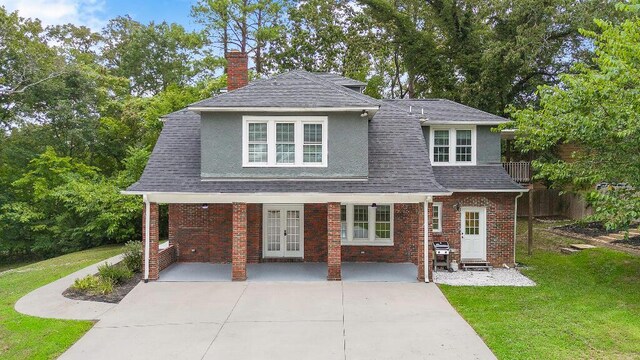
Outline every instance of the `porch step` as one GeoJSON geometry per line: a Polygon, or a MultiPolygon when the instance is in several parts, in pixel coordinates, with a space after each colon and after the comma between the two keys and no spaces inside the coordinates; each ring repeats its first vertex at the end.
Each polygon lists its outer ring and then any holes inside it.
{"type": "Polygon", "coordinates": [[[465,271],[472,271],[476,270],[485,271],[489,271],[493,268],[487,262],[481,261],[465,261],[467,262],[462,262],[462,269],[465,271]]]}

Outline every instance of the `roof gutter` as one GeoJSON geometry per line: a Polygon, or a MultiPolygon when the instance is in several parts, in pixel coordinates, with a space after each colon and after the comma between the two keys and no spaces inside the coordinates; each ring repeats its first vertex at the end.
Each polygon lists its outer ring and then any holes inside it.
{"type": "Polygon", "coordinates": [[[509,120],[501,121],[440,121],[420,120],[420,124],[425,127],[433,125],[499,125],[510,122],[509,120]]]}
{"type": "Polygon", "coordinates": [[[521,189],[447,189],[454,193],[462,192],[465,193],[520,193],[525,193],[529,191],[529,189],[523,188],[521,189]]]}

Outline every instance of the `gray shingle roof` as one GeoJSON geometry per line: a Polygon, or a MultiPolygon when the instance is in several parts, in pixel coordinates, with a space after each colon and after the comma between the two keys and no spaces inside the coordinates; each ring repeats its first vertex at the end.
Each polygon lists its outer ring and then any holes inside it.
{"type": "Polygon", "coordinates": [[[269,79],[253,82],[246,86],[190,105],[190,107],[299,107],[303,108],[326,107],[336,108],[341,107],[376,107],[380,105],[380,101],[346,88],[322,77],[302,70],[297,70],[275,76],[269,79]]]}
{"type": "Polygon", "coordinates": [[[491,124],[509,122],[510,120],[449,100],[443,99],[395,99],[393,100],[386,100],[409,111],[417,117],[422,119],[426,119],[425,124],[443,122],[466,122],[489,123],[491,124]]]}
{"type": "Polygon", "coordinates": [[[406,193],[447,192],[442,186],[437,183],[432,171],[424,139],[418,122],[400,108],[387,104],[380,109],[369,123],[369,179],[363,182],[343,181],[200,181],[200,118],[198,114],[190,111],[180,111],[167,116],[164,127],[142,176],[139,181],[127,189],[128,191],[241,193],[254,192],[316,192],[339,193],[406,193]]]}
{"type": "Polygon", "coordinates": [[[338,74],[326,72],[314,72],[313,75],[320,77],[325,80],[330,81],[338,85],[344,86],[355,87],[362,87],[366,86],[366,83],[357,80],[342,76],[338,74]]]}
{"type": "Polygon", "coordinates": [[[514,181],[499,163],[495,165],[461,166],[434,166],[432,169],[438,183],[451,190],[520,190],[524,188],[514,181]]]}

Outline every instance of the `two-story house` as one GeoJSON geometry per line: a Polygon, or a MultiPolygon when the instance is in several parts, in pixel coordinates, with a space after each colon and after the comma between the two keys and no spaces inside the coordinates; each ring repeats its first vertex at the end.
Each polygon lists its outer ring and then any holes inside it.
{"type": "Polygon", "coordinates": [[[514,265],[514,234],[517,197],[526,190],[511,180],[500,164],[500,135],[490,129],[508,120],[447,100],[378,100],[362,94],[363,83],[333,74],[293,71],[250,83],[247,79],[247,56],[239,52],[228,53],[228,92],[199,102],[164,117],[164,127],[141,178],[123,193],[143,196],[144,206],[143,226],[145,279],[158,279],[160,270],[172,262],[230,263],[232,280],[246,280],[248,263],[275,261],[300,261],[326,264],[328,280],[340,280],[342,262],[371,262],[412,263],[417,266],[417,279],[429,281],[432,266],[428,265],[433,241],[448,241],[457,251],[454,256],[461,263],[483,262],[493,266],[514,265]],[[160,251],[158,247],[158,203],[168,203],[169,247],[160,251]]]}

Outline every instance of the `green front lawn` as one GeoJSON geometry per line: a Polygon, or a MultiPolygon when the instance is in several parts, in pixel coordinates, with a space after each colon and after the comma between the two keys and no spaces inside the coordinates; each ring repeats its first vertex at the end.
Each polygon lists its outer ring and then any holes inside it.
{"type": "Polygon", "coordinates": [[[517,261],[529,267],[522,272],[538,283],[537,287],[525,288],[493,287],[465,287],[439,286],[451,303],[482,337],[499,359],[636,359],[640,358],[640,257],[602,248],[588,250],[572,255],[563,255],[558,252],[560,246],[579,241],[549,234],[543,230],[549,224],[536,224],[534,255],[526,256],[526,221],[519,221],[517,261]]]}
{"type": "Polygon", "coordinates": [[[122,246],[106,246],[74,253],[16,268],[0,273],[0,359],[45,359],[56,358],[75,342],[94,325],[89,321],[77,321],[46,319],[22,315],[14,310],[14,305],[17,300],[34,289],[49,283],[92,264],[116,255],[122,252],[122,246]]]}

